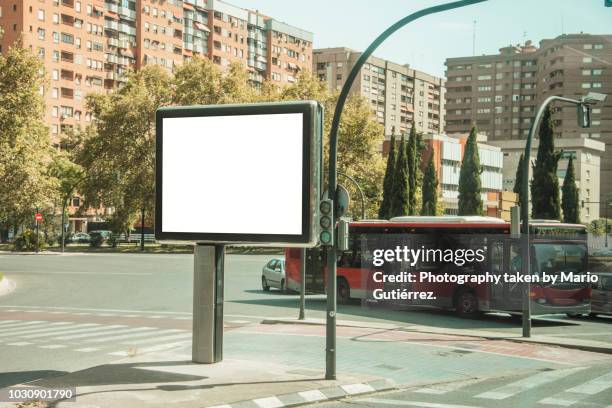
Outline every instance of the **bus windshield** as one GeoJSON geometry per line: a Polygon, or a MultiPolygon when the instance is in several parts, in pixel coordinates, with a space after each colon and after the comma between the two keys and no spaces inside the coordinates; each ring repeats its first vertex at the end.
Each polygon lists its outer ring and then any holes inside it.
{"type": "Polygon", "coordinates": [[[532,272],[539,274],[545,273],[552,274],[557,274],[561,272],[574,272],[581,273],[586,271],[587,248],[584,244],[570,243],[535,243],[534,248],[535,256],[532,265],[532,272]]]}

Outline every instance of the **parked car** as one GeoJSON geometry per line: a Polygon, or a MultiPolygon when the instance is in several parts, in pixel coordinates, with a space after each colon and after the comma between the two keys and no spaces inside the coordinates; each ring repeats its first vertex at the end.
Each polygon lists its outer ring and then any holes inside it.
{"type": "Polygon", "coordinates": [[[89,243],[90,239],[90,235],[86,233],[80,232],[79,233],[75,233],[68,237],[66,241],[66,242],[71,243],[89,243]]]}
{"type": "Polygon", "coordinates": [[[599,249],[592,252],[591,256],[598,257],[608,257],[612,256],[612,248],[606,248],[602,249],[599,249]]]}
{"type": "Polygon", "coordinates": [[[269,261],[262,269],[262,278],[261,276],[262,287],[264,291],[269,291],[271,287],[278,288],[282,292],[286,292],[285,269],[285,260],[276,258],[269,261]]]}
{"type": "Polygon", "coordinates": [[[591,299],[591,311],[590,315],[593,316],[600,314],[612,315],[612,273],[607,272],[605,273],[597,273],[599,279],[597,283],[593,284],[591,299]]]}

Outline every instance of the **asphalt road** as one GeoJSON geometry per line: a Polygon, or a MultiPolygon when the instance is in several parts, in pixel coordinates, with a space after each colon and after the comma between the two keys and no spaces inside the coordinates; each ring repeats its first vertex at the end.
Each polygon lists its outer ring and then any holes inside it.
{"type": "MultiPolygon", "coordinates": [[[[100,254],[26,255],[0,254],[0,271],[17,284],[16,290],[0,298],[0,387],[50,375],[55,375],[106,363],[128,355],[137,347],[140,353],[191,344],[191,324],[193,256],[165,254],[100,254]]],[[[264,292],[260,286],[261,268],[272,256],[254,255],[226,255],[225,322],[229,328],[245,326],[269,317],[297,317],[299,296],[295,294],[282,294],[278,291],[264,292]]],[[[467,328],[519,333],[520,323],[506,316],[490,315],[478,320],[459,319],[451,313],[427,311],[398,311],[370,309],[355,305],[340,306],[338,319],[420,324],[444,328],[467,328]]],[[[534,333],[612,342],[611,318],[573,319],[560,316],[553,319],[534,320],[534,333]]],[[[325,297],[312,295],[307,297],[307,317],[324,318],[325,297]]]]}

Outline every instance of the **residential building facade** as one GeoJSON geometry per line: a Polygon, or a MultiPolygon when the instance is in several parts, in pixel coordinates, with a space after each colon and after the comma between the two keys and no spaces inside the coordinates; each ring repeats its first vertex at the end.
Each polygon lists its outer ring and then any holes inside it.
{"type": "MultiPolygon", "coordinates": [[[[473,124],[492,141],[503,140],[525,140],[538,107],[548,96],[555,95],[578,99],[590,92],[612,94],[612,70],[609,65],[612,60],[612,35],[570,34],[540,41],[538,48],[528,40],[525,44],[501,48],[498,54],[447,59],[446,105],[447,111],[446,132],[467,132],[473,124]]],[[[580,128],[577,123],[575,106],[562,103],[553,103],[553,120],[557,138],[600,140],[609,147],[603,154],[601,196],[593,201],[603,201],[612,197],[612,112],[612,97],[594,107],[592,111],[592,127],[580,128]]]]}
{"type": "MultiPolygon", "coordinates": [[[[579,193],[579,200],[585,204],[580,206],[580,219],[584,224],[600,218],[600,172],[606,147],[603,142],[588,138],[562,138],[555,141],[555,147],[563,153],[558,164],[557,175],[560,189],[562,187],[570,155],[573,161],[576,183],[579,193]]],[[[520,157],[524,153],[525,143],[521,140],[507,140],[505,141],[492,141],[488,143],[500,148],[504,156],[503,179],[503,190],[508,191],[513,191],[516,180],[516,172],[520,157]]],[[[532,147],[530,173],[531,179],[539,142],[536,138],[532,147]]]]}
{"type": "MultiPolygon", "coordinates": [[[[425,134],[423,138],[426,148],[423,154],[422,166],[426,166],[432,154],[438,178],[440,194],[440,198],[444,207],[445,214],[458,214],[459,180],[460,170],[468,134],[450,136],[443,134],[425,134]]],[[[484,171],[480,174],[481,184],[481,195],[484,215],[498,217],[500,209],[500,196],[502,189],[502,170],[504,166],[503,155],[499,147],[488,144],[486,136],[478,134],[478,148],[481,165],[484,171]]]]}
{"type": "MultiPolygon", "coordinates": [[[[409,131],[414,121],[417,131],[427,133],[440,133],[444,130],[445,102],[444,95],[445,91],[443,79],[411,68],[407,65],[402,65],[375,57],[370,57],[364,65],[351,88],[351,93],[363,96],[369,101],[377,121],[384,126],[387,137],[395,130],[402,133],[409,131]]],[[[317,49],[313,51],[313,70],[321,80],[326,81],[330,89],[339,90],[344,84],[356,60],[360,57],[361,53],[344,47],[317,49]]]]}

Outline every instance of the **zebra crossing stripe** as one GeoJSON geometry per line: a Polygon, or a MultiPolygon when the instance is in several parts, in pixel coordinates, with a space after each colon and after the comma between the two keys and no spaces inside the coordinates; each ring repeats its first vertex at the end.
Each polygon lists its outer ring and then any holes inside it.
{"type": "Polygon", "coordinates": [[[275,396],[271,396],[271,397],[255,399],[251,401],[256,404],[258,407],[263,408],[277,408],[284,407],[285,405],[279,398],[275,396]]]}
{"type": "MultiPolygon", "coordinates": [[[[136,350],[137,354],[142,354],[151,352],[162,351],[170,349],[175,348],[189,344],[191,344],[191,340],[185,341],[172,343],[162,344],[159,345],[136,350]]],[[[114,352],[108,353],[108,355],[125,357],[131,354],[127,351],[120,351],[118,352],[114,352]]]]}
{"type": "Polygon", "coordinates": [[[116,336],[111,336],[93,339],[87,340],[89,342],[101,342],[117,340],[121,340],[131,338],[143,337],[148,336],[158,336],[164,334],[172,333],[180,330],[177,329],[159,330],[153,329],[155,328],[146,328],[149,330],[138,333],[134,333],[116,336]]]}
{"type": "Polygon", "coordinates": [[[500,400],[505,399],[522,392],[560,379],[585,369],[587,367],[576,367],[574,368],[557,370],[545,372],[541,372],[537,374],[503,386],[496,389],[479,394],[474,397],[478,398],[500,400]]]}
{"type": "Polygon", "coordinates": [[[36,338],[49,337],[61,335],[68,333],[73,333],[85,331],[89,331],[97,329],[101,325],[93,323],[86,324],[73,325],[70,327],[55,328],[51,330],[47,330],[43,332],[28,335],[27,338],[36,338]]]}
{"type": "Polygon", "coordinates": [[[5,345],[10,346],[24,346],[34,344],[30,342],[16,342],[14,343],[8,343],[5,345]]]}
{"type": "Polygon", "coordinates": [[[12,323],[9,325],[2,327],[3,331],[7,328],[12,329],[17,327],[33,325],[41,323],[44,323],[44,321],[21,321],[18,323],[12,323]]]}
{"type": "Polygon", "coordinates": [[[100,348],[90,347],[86,348],[77,349],[74,351],[81,352],[91,352],[100,350],[100,348]]]}
{"type": "Polygon", "coordinates": [[[3,325],[11,323],[18,322],[18,320],[3,320],[1,321],[0,322],[0,326],[3,325]]]}
{"type": "Polygon", "coordinates": [[[65,345],[42,345],[38,347],[40,348],[47,349],[55,349],[64,348],[67,346],[65,345]]]}
{"type": "Polygon", "coordinates": [[[593,379],[573,387],[566,390],[562,393],[554,397],[544,398],[538,402],[542,404],[554,405],[569,406],[574,404],[593,395],[597,394],[610,388],[612,388],[612,371],[602,376],[593,379]]]}
{"type": "Polygon", "coordinates": [[[147,344],[151,343],[155,343],[160,341],[164,341],[180,339],[190,337],[191,337],[193,333],[180,330],[180,331],[184,332],[183,333],[170,336],[148,339],[133,341],[124,342],[121,344],[138,345],[147,344]]]}
{"type": "Polygon", "coordinates": [[[100,327],[97,332],[86,333],[84,334],[79,334],[57,337],[57,339],[62,340],[69,340],[86,338],[91,337],[96,337],[102,335],[108,335],[116,333],[124,333],[137,331],[141,331],[149,328],[141,328],[143,327],[135,328],[128,328],[127,326],[117,325],[122,328],[115,328],[111,330],[112,326],[100,327]]]}
{"type": "Polygon", "coordinates": [[[36,333],[44,331],[55,330],[59,328],[60,326],[64,326],[71,323],[65,322],[58,322],[54,323],[50,323],[45,325],[40,325],[16,328],[9,330],[4,331],[0,333],[0,337],[13,336],[19,336],[25,334],[36,333]]]}

